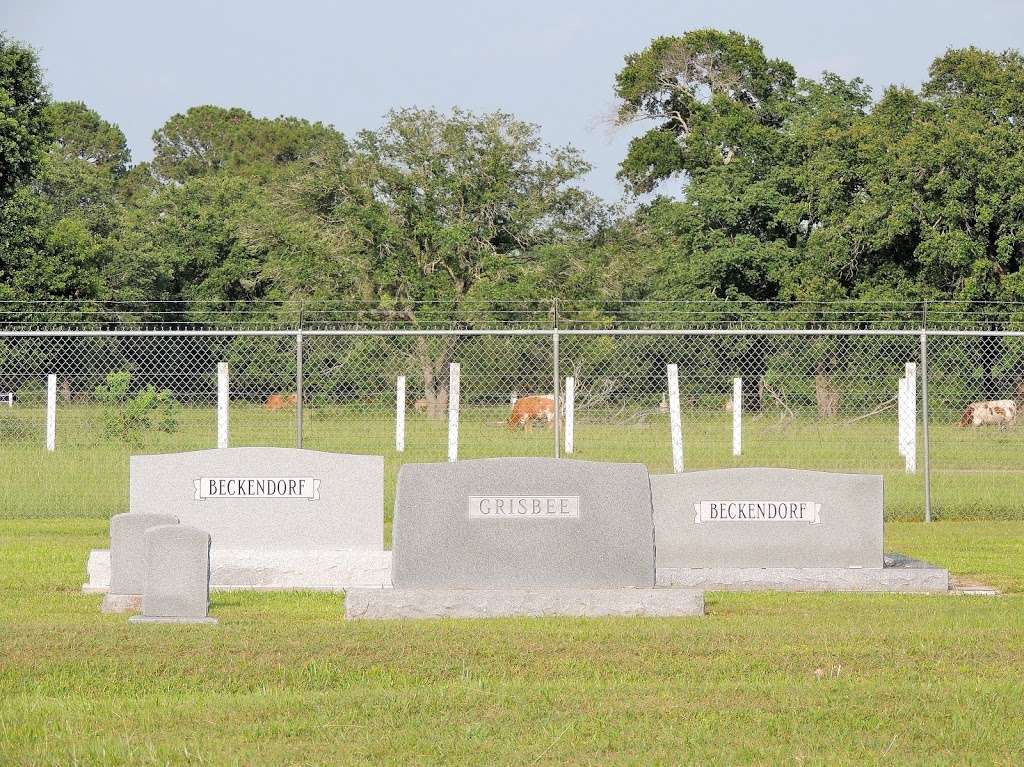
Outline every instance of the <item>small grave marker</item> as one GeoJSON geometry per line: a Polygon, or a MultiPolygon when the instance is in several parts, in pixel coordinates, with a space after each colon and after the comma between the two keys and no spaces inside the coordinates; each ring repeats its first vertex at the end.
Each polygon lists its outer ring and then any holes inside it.
{"type": "Polygon", "coordinates": [[[142,603],[142,615],[131,618],[129,622],[162,622],[217,623],[216,618],[209,617],[210,546],[211,538],[207,532],[187,525],[167,525],[152,528],[145,532],[146,559],[146,579],[142,603]]]}
{"type": "Polygon", "coordinates": [[[145,531],[157,526],[178,524],[178,520],[174,515],[164,514],[124,513],[113,516],[110,521],[110,587],[101,608],[105,612],[120,612],[139,609],[145,584],[146,566],[145,531]]]}

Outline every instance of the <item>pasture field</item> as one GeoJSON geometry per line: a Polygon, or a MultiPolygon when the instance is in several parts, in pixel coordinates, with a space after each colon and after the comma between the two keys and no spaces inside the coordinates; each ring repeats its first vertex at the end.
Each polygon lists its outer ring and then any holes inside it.
{"type": "Polygon", "coordinates": [[[1024,748],[1024,522],[888,523],[888,545],[1006,589],[1001,597],[901,595],[708,594],[705,618],[653,619],[522,619],[345,623],[342,594],[213,592],[212,606],[218,626],[129,626],[124,615],[101,615],[98,597],[79,594],[87,549],[106,545],[106,523],[98,518],[0,520],[0,765],[502,764],[1019,764],[1024,748]]]}
{"type": "MultiPolygon", "coordinates": [[[[71,406],[58,410],[57,450],[51,454],[43,450],[43,410],[0,408],[0,464],[8,477],[0,491],[1,517],[106,517],[127,510],[128,456],[133,452],[166,452],[214,447],[216,439],[214,410],[207,408],[182,408],[175,433],[149,432],[141,444],[133,446],[103,435],[101,411],[97,407],[71,406]]],[[[766,417],[744,417],[742,457],[731,455],[731,416],[722,413],[683,414],[686,467],[691,469],[742,466],[772,466],[884,474],[887,520],[919,520],[923,512],[923,447],[919,428],[917,474],[907,475],[897,450],[895,422],[890,418],[867,419],[852,423],[803,418],[782,422],[766,417]]],[[[935,519],[1024,519],[1024,427],[961,429],[950,423],[931,423],[932,509],[935,519]]],[[[384,455],[386,508],[390,509],[398,467],[404,462],[447,460],[447,422],[409,413],[404,453],[395,452],[393,411],[354,406],[306,409],[303,446],[311,449],[384,455]]],[[[614,413],[582,418],[575,423],[575,459],[644,462],[653,473],[672,471],[668,418],[660,413],[629,421],[614,413]]],[[[552,456],[554,430],[538,426],[528,431],[509,432],[504,425],[507,408],[464,408],[460,425],[460,458],[514,455],[552,456]]],[[[232,403],[231,445],[295,446],[295,411],[268,412],[260,406],[232,403]]]]}

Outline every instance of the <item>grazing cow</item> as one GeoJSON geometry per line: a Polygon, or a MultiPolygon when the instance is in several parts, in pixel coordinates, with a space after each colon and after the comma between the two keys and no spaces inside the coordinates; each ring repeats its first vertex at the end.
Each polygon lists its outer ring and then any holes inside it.
{"type": "Polygon", "coordinates": [[[992,425],[1004,426],[1014,422],[1017,415],[1017,403],[1013,400],[995,400],[991,401],[980,401],[969,404],[966,409],[958,424],[960,427],[992,425]]]}
{"type": "Polygon", "coordinates": [[[508,429],[524,428],[531,427],[533,421],[542,421],[548,424],[553,423],[555,417],[553,396],[547,395],[532,395],[518,398],[512,409],[512,413],[507,422],[508,429]]]}
{"type": "Polygon", "coordinates": [[[268,397],[265,403],[265,408],[269,411],[273,412],[287,408],[296,406],[298,397],[294,394],[273,394],[268,397]]]}

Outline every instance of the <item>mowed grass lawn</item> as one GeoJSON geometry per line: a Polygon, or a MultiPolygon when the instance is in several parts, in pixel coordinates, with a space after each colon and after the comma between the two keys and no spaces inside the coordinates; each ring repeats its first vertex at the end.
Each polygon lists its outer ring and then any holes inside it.
{"type": "Polygon", "coordinates": [[[394,764],[1021,764],[1024,744],[1024,521],[887,524],[888,548],[924,557],[1009,592],[999,597],[906,595],[708,594],[706,617],[671,619],[503,619],[499,620],[344,622],[342,594],[213,592],[212,607],[219,626],[129,626],[125,616],[99,613],[100,597],[80,594],[87,549],[107,545],[106,522],[97,518],[0,520],[0,765],[24,764],[394,764]]]}
{"type": "MultiPolygon", "coordinates": [[[[107,546],[107,518],[127,508],[128,448],[103,440],[97,413],[82,409],[60,415],[56,453],[41,451],[36,432],[0,442],[0,653],[0,765],[39,764],[524,764],[1022,764],[1024,757],[1024,469],[1020,430],[964,430],[933,424],[933,495],[938,523],[903,522],[921,516],[922,475],[906,476],[888,421],[851,424],[745,422],[743,457],[732,458],[728,417],[685,421],[687,467],[766,465],[884,473],[886,481],[887,548],[948,566],[957,576],[998,587],[1003,597],[709,593],[703,619],[523,619],[345,623],[341,594],[214,592],[212,603],[219,626],[129,626],[125,616],[99,613],[100,597],[80,594],[87,551],[107,546]]],[[[395,453],[391,421],[350,412],[311,413],[304,430],[307,448],[384,454],[388,510],[402,461],[445,460],[445,425],[410,415],[406,453],[395,453]]],[[[667,424],[659,417],[628,426],[580,420],[576,428],[577,458],[645,462],[654,472],[671,469],[667,424]]],[[[465,419],[459,444],[462,456],[551,455],[552,431],[508,434],[497,409],[465,419]]],[[[293,415],[240,408],[232,414],[232,444],[294,445],[293,415]]],[[[142,449],[157,452],[209,447],[214,439],[212,413],[186,410],[177,433],[151,436],[142,449]]]]}

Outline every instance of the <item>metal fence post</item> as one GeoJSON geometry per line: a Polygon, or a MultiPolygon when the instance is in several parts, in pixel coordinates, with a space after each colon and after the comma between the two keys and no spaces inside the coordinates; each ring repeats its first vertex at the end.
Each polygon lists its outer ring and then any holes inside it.
{"type": "Polygon", "coordinates": [[[554,458],[561,458],[561,425],[560,418],[561,414],[560,399],[560,376],[559,353],[559,333],[557,323],[553,329],[552,338],[553,372],[553,394],[554,416],[554,458]]]}
{"type": "Polygon", "coordinates": [[[301,449],[303,445],[304,380],[303,361],[303,333],[300,325],[296,335],[296,448],[301,449]]]}
{"type": "Polygon", "coordinates": [[[922,434],[923,446],[923,466],[925,522],[931,522],[932,518],[931,507],[929,434],[929,426],[928,369],[927,329],[925,327],[920,334],[921,378],[922,417],[923,430],[922,434]]]}

